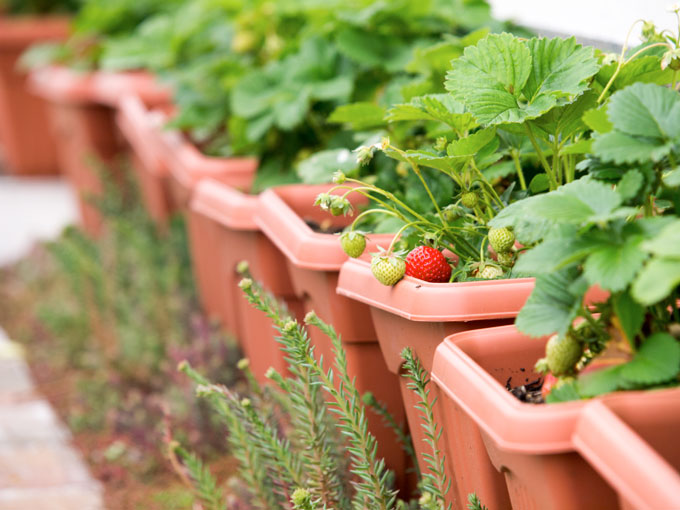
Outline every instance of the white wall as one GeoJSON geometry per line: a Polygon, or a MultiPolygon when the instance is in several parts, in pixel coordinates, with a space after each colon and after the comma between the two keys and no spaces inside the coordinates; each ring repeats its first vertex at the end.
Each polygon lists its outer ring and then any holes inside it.
{"type": "MultiPolygon", "coordinates": [[[[670,0],[489,0],[495,16],[500,19],[509,19],[528,27],[618,44],[622,44],[631,25],[639,18],[654,21],[659,27],[670,29],[675,33],[677,32],[677,20],[674,14],[667,11],[667,7],[675,2],[670,0]]],[[[630,42],[637,45],[640,30],[638,25],[630,42]]]]}

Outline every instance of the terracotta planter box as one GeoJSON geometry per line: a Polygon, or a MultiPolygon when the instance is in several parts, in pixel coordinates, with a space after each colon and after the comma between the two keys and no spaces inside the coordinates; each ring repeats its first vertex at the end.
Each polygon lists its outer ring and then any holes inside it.
{"type": "MultiPolygon", "coordinates": [[[[617,495],[610,486],[576,450],[572,436],[576,430],[586,402],[582,401],[548,405],[523,404],[505,389],[509,378],[513,387],[538,378],[532,366],[543,355],[547,338],[537,339],[524,336],[511,326],[465,332],[449,337],[437,348],[431,377],[439,388],[438,416],[444,431],[442,442],[448,459],[447,468],[454,481],[459,502],[470,492],[475,491],[489,508],[499,509],[558,510],[581,510],[587,508],[602,510],[618,508],[617,495]]],[[[601,400],[632,409],[644,410],[651,392],[622,392],[606,396],[601,400]]],[[[679,390],[664,390],[677,395],[679,390]]]]}
{"type": "Polygon", "coordinates": [[[116,119],[117,125],[131,149],[131,156],[132,168],[139,185],[142,198],[145,207],[152,219],[161,227],[166,225],[173,211],[173,204],[170,193],[170,181],[161,134],[166,120],[166,116],[164,111],[153,109],[145,105],[143,101],[136,96],[125,96],[119,103],[116,119]]]}
{"type": "Polygon", "coordinates": [[[285,301],[292,314],[301,320],[304,314],[301,302],[295,296],[286,266],[282,262],[284,257],[255,224],[254,217],[259,205],[258,197],[245,194],[220,182],[207,178],[197,184],[187,214],[189,237],[195,275],[202,304],[209,315],[220,320],[226,329],[236,335],[256,377],[263,383],[268,382],[264,376],[270,366],[284,374],[286,370],[284,356],[277,343],[271,321],[261,312],[250,305],[237,285],[241,278],[235,269],[240,261],[247,260],[253,277],[277,297],[285,301]]]}
{"type": "Polygon", "coordinates": [[[630,400],[593,401],[584,407],[573,438],[575,448],[616,491],[619,495],[620,507],[624,510],[649,510],[678,508],[680,501],[680,444],[677,439],[677,431],[680,424],[680,391],[655,391],[647,394],[632,405],[630,400]]]}
{"type": "Polygon", "coordinates": [[[95,236],[101,228],[101,218],[97,209],[90,202],[91,197],[101,193],[102,184],[96,170],[98,163],[114,173],[113,180],[119,180],[116,167],[117,159],[123,148],[122,140],[115,126],[115,104],[112,97],[120,97],[130,94],[136,94],[150,104],[168,99],[168,91],[157,86],[153,77],[146,73],[124,73],[117,75],[110,73],[79,73],[63,67],[52,67],[34,71],[30,76],[30,85],[33,91],[48,102],[50,119],[55,139],[58,145],[58,159],[61,168],[77,191],[85,230],[95,236]]]}
{"type": "Polygon", "coordinates": [[[197,183],[203,179],[210,178],[241,191],[249,191],[252,184],[259,162],[257,158],[251,157],[240,157],[226,158],[206,156],[180,132],[174,131],[164,131],[161,135],[170,176],[170,187],[173,206],[182,211],[186,211],[197,183]]]}
{"type": "MultiPolygon", "coordinates": [[[[340,246],[338,235],[315,232],[306,221],[314,221],[317,225],[327,222],[334,227],[344,227],[352,221],[352,217],[335,217],[312,204],[319,193],[328,191],[334,185],[291,185],[268,190],[261,194],[256,223],[266,235],[284,255],[295,293],[303,304],[305,313],[314,310],[321,319],[333,325],[341,337],[347,356],[349,370],[361,394],[369,391],[388,407],[398,423],[405,423],[405,417],[399,389],[398,376],[389,371],[382,356],[368,306],[337,294],[336,290],[340,268],[348,258],[340,246]]],[[[383,424],[380,417],[369,411],[367,415],[370,431],[378,438],[379,453],[397,476],[397,484],[405,488],[406,474],[409,460],[396,440],[394,432],[383,424]]],[[[309,328],[310,338],[317,356],[323,356],[327,367],[331,367],[334,359],[331,341],[317,328],[309,328]]],[[[376,244],[387,247],[393,236],[389,235],[368,236],[367,251],[377,251],[376,244]]]]}
{"type": "Polygon", "coordinates": [[[29,93],[26,75],[17,70],[17,63],[21,54],[31,45],[39,42],[56,41],[66,38],[69,32],[69,22],[68,18],[52,17],[8,17],[0,16],[0,143],[6,165],[5,169],[14,175],[52,175],[60,173],[56,162],[56,148],[48,128],[46,105],[42,100],[29,93]]]}
{"type": "MultiPolygon", "coordinates": [[[[533,279],[523,279],[444,284],[440,283],[429,283],[407,276],[393,287],[382,286],[372,275],[369,262],[359,259],[346,261],[340,272],[337,289],[339,294],[369,306],[372,320],[387,367],[392,374],[400,374],[402,369],[401,351],[406,347],[412,347],[426,370],[431,371],[436,348],[448,335],[463,331],[511,323],[530,294],[533,287],[533,279]]],[[[428,469],[422,454],[429,453],[422,430],[420,414],[416,408],[417,398],[407,387],[407,379],[399,377],[402,399],[421,469],[428,469]]]]}

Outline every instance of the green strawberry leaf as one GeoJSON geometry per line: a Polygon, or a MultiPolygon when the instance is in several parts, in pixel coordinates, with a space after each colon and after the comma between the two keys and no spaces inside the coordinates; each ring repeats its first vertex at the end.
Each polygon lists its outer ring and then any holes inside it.
{"type": "Polygon", "coordinates": [[[442,94],[432,94],[413,98],[410,103],[396,105],[389,110],[386,118],[389,122],[406,121],[438,121],[446,124],[460,133],[464,133],[477,126],[471,113],[465,111],[465,107],[460,103],[454,100],[450,95],[442,94]]]}
{"type": "Polygon", "coordinates": [[[556,38],[550,39],[541,37],[530,39],[527,43],[531,51],[533,67],[523,92],[531,103],[541,96],[550,96],[556,98],[561,98],[569,96],[578,96],[588,88],[587,80],[600,69],[592,47],[584,47],[576,42],[574,37],[568,39],[556,38]]]}
{"type": "Polygon", "coordinates": [[[625,173],[617,185],[616,190],[621,196],[624,202],[634,198],[644,183],[644,177],[639,170],[633,169],[625,173]]]}
{"type": "Polygon", "coordinates": [[[649,161],[660,161],[670,153],[674,146],[680,139],[680,98],[675,91],[653,84],[636,83],[612,95],[608,107],[608,117],[615,129],[597,137],[593,145],[593,153],[604,161],[612,161],[618,164],[629,163],[643,163],[649,161]]]}
{"type": "Polygon", "coordinates": [[[547,174],[543,173],[534,176],[529,184],[529,188],[532,193],[537,194],[550,189],[550,180],[547,174]]]}
{"type": "Polygon", "coordinates": [[[613,129],[613,125],[609,120],[607,113],[607,105],[605,104],[598,108],[589,110],[584,113],[582,119],[583,121],[590,129],[599,133],[605,133],[609,132],[613,129]]]}
{"type": "Polygon", "coordinates": [[[452,141],[447,148],[447,153],[449,156],[468,157],[472,157],[489,144],[494,141],[497,141],[495,128],[484,128],[464,138],[452,141]]]}
{"type": "Polygon", "coordinates": [[[463,56],[452,62],[452,68],[447,74],[445,86],[459,102],[463,102],[480,122],[488,125],[506,122],[520,122],[528,116],[538,117],[541,112],[526,108],[520,108],[519,99],[522,90],[531,72],[531,54],[529,48],[517,38],[507,33],[490,35],[483,39],[475,46],[466,47],[463,56]]]}
{"type": "Polygon", "coordinates": [[[612,301],[615,313],[621,325],[623,331],[632,348],[635,349],[635,339],[640,332],[645,318],[645,309],[631,297],[630,292],[623,292],[623,293],[615,295],[612,301]]]}
{"type": "Polygon", "coordinates": [[[666,139],[673,139],[680,136],[680,98],[676,92],[667,88],[651,84],[637,83],[613,95],[610,100],[608,108],[608,116],[616,130],[629,135],[649,138],[666,139]]]}
{"type": "Polygon", "coordinates": [[[562,141],[580,132],[585,131],[586,126],[582,119],[584,113],[594,108],[597,104],[597,95],[591,92],[583,93],[575,102],[558,108],[554,108],[536,120],[536,125],[541,129],[537,132],[542,134],[543,139],[549,140],[549,136],[558,136],[562,141]]]}
{"type": "Polygon", "coordinates": [[[433,119],[438,120],[447,124],[460,133],[465,132],[477,126],[471,113],[466,112],[463,104],[454,100],[449,94],[431,94],[419,97],[419,101],[422,107],[433,119]]]}
{"type": "MultiPolygon", "coordinates": [[[[411,73],[424,75],[428,75],[434,72],[444,75],[447,70],[452,59],[462,56],[464,46],[458,39],[453,40],[446,40],[439,43],[422,48],[415,48],[411,61],[407,65],[405,70],[411,73]]],[[[488,30],[484,30],[484,34],[488,33],[488,30]]]]}
{"type": "Polygon", "coordinates": [[[666,226],[652,239],[645,242],[642,246],[643,249],[655,255],[666,257],[673,257],[680,258],[680,219],[677,219],[666,226]]]}
{"type": "Polygon", "coordinates": [[[481,124],[519,123],[539,117],[556,106],[567,104],[587,89],[587,79],[598,71],[598,64],[592,48],[585,48],[577,44],[573,38],[565,40],[558,38],[551,39],[535,38],[525,42],[506,33],[489,35],[475,46],[466,48],[463,57],[452,61],[452,68],[447,74],[446,87],[458,101],[463,102],[481,124]]]}
{"type": "MultiPolygon", "coordinates": [[[[629,62],[622,67],[614,81],[613,86],[613,90],[620,90],[635,83],[654,83],[660,85],[666,85],[673,82],[673,70],[669,68],[662,70],[659,57],[652,55],[644,55],[629,62]]],[[[616,70],[618,64],[615,62],[602,67],[596,76],[596,80],[604,87],[609,81],[616,70]]]]}
{"type": "Polygon", "coordinates": [[[614,366],[579,376],[577,383],[578,391],[582,397],[589,398],[604,394],[610,393],[620,388],[623,382],[621,374],[621,366],[614,366]]]}
{"type": "Polygon", "coordinates": [[[588,154],[592,152],[592,139],[581,139],[574,143],[569,144],[563,147],[560,151],[560,155],[577,154],[588,154]]]}
{"type": "Polygon", "coordinates": [[[399,38],[380,34],[375,31],[369,31],[359,28],[349,27],[340,31],[336,38],[336,43],[340,52],[349,58],[366,67],[383,67],[387,70],[395,72],[402,70],[409,62],[412,56],[412,48],[399,38]]]}
{"type": "Polygon", "coordinates": [[[627,381],[635,385],[643,385],[647,386],[662,383],[674,379],[680,371],[680,344],[674,337],[667,333],[655,333],[644,341],[632,361],[620,367],[620,373],[627,381]]]}
{"type": "Polygon", "coordinates": [[[328,118],[328,122],[333,123],[346,124],[353,130],[361,130],[384,126],[385,109],[377,104],[366,102],[359,102],[340,106],[335,109],[328,118]]]}
{"type": "Polygon", "coordinates": [[[489,226],[497,228],[512,226],[517,240],[521,243],[527,245],[533,244],[543,239],[551,230],[553,226],[553,222],[537,217],[532,214],[532,206],[534,197],[530,197],[513,203],[503,209],[489,222],[489,226]]]}
{"type": "Polygon", "coordinates": [[[663,175],[663,180],[664,184],[669,187],[680,187],[680,167],[678,167],[663,175]]]}
{"type": "Polygon", "coordinates": [[[554,386],[546,398],[546,403],[559,403],[580,400],[581,396],[579,395],[575,381],[565,381],[558,386],[554,386]]]}
{"type": "Polygon", "coordinates": [[[504,161],[492,165],[483,170],[482,172],[487,180],[491,181],[499,178],[503,178],[516,174],[516,169],[513,161],[504,161]]]}
{"type": "Polygon", "coordinates": [[[603,289],[615,292],[623,290],[635,277],[642,267],[648,255],[639,248],[643,239],[639,238],[626,239],[619,243],[604,244],[595,249],[588,257],[584,265],[584,274],[589,283],[593,285],[598,285],[603,289]]]}
{"type": "Polygon", "coordinates": [[[570,225],[561,229],[559,234],[554,234],[540,244],[525,252],[519,257],[513,269],[519,274],[534,275],[550,273],[577,262],[586,257],[601,245],[601,242],[585,236],[579,236],[577,229],[570,225]]]}
{"type": "Polygon", "coordinates": [[[609,186],[588,177],[584,178],[565,185],[550,193],[529,198],[532,206],[527,208],[530,215],[561,223],[585,224],[605,221],[624,213],[616,211],[621,202],[621,196],[609,186]]]}
{"type": "Polygon", "coordinates": [[[358,166],[356,158],[348,149],[336,149],[317,152],[310,157],[300,162],[297,167],[297,173],[305,184],[318,184],[331,182],[333,173],[339,170],[350,176],[357,172],[358,166]]]}
{"type": "Polygon", "coordinates": [[[417,165],[437,169],[449,174],[454,169],[465,163],[466,158],[462,157],[442,156],[437,153],[429,152],[425,150],[410,150],[405,152],[409,159],[417,165]]]}
{"type": "Polygon", "coordinates": [[[676,258],[652,258],[639,273],[632,286],[632,295],[639,302],[644,305],[651,305],[660,301],[668,296],[680,283],[680,259],[676,258]]]}
{"type": "Polygon", "coordinates": [[[551,273],[537,276],[533,292],[518,315],[516,321],[516,325],[519,330],[528,335],[537,337],[555,333],[564,334],[567,330],[576,316],[581,304],[583,296],[570,291],[569,287],[578,276],[578,271],[574,266],[551,273]]]}
{"type": "Polygon", "coordinates": [[[604,161],[622,164],[643,163],[650,160],[655,161],[659,161],[668,155],[671,151],[673,147],[673,143],[667,143],[662,140],[647,138],[638,138],[616,131],[611,131],[595,138],[592,148],[595,155],[604,161]]]}

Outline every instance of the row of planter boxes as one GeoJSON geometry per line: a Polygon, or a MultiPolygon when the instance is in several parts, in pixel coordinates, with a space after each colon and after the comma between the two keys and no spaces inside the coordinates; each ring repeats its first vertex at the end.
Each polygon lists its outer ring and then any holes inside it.
{"type": "MultiPolygon", "coordinates": [[[[475,492],[490,509],[680,509],[680,448],[672,436],[680,407],[679,389],[614,394],[595,401],[539,406],[520,402],[505,387],[538,379],[532,367],[544,351],[546,339],[532,339],[519,334],[511,324],[533,288],[533,279],[437,284],[406,277],[394,287],[381,286],[372,276],[368,259],[348,260],[334,234],[315,231],[310,224],[343,228],[349,219],[329,216],[311,205],[316,195],[331,186],[292,185],[271,189],[256,196],[248,194],[258,163],[252,158],[223,159],[204,156],[180,134],[162,128],[172,109],[152,95],[144,99],[127,94],[149,79],[128,75],[99,86],[112,98],[118,97],[116,122],[132,150],[134,165],[145,204],[161,229],[173,211],[186,215],[196,280],[204,309],[237,337],[257,377],[263,380],[269,366],[284,372],[286,366],[267,317],[247,304],[238,287],[237,263],[247,259],[253,277],[284,302],[299,321],[310,309],[335,327],[342,337],[351,373],[361,392],[371,391],[398,420],[408,422],[422,470],[426,450],[415,399],[401,376],[401,349],[411,346],[432,376],[436,418],[444,430],[440,445],[445,454],[447,473],[453,484],[448,496],[455,509],[464,509],[467,494],[475,492]]],[[[96,193],[101,185],[82,159],[87,153],[108,160],[121,149],[113,125],[113,102],[94,92],[89,101],[68,101],[46,92],[57,80],[34,76],[34,88],[77,118],[109,119],[56,130],[69,177],[81,193],[96,193]],[[96,124],[102,130],[94,136],[79,135],[77,143],[62,139],[96,124]]],[[[381,454],[397,476],[397,485],[407,491],[412,485],[407,458],[379,417],[370,417],[368,426],[378,439],[381,454]]],[[[333,358],[330,341],[312,328],[310,335],[317,354],[329,365],[333,358]]],[[[390,236],[370,236],[368,251],[387,244],[390,236]]],[[[105,77],[90,77],[91,83],[105,83],[105,77]]],[[[58,75],[64,70],[44,70],[58,75]]]]}

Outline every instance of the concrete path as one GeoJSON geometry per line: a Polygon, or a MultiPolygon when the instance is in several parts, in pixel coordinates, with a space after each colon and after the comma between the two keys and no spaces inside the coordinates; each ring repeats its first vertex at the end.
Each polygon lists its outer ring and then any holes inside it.
{"type": "Polygon", "coordinates": [[[20,346],[10,341],[0,328],[0,510],[103,510],[101,486],[90,475],[84,462],[71,444],[69,432],[60,422],[47,401],[35,392],[20,346]]]}
{"type": "Polygon", "coordinates": [[[64,180],[55,178],[18,178],[0,175],[0,266],[8,264],[20,258],[27,253],[36,241],[55,238],[66,225],[77,222],[78,211],[73,192],[64,180]]]}
{"type": "MultiPolygon", "coordinates": [[[[101,486],[91,477],[85,464],[74,447],[70,443],[70,435],[46,400],[36,393],[19,345],[11,342],[0,327],[0,510],[103,510],[101,486]]],[[[72,191],[62,179],[22,179],[0,176],[0,266],[9,264],[25,255],[37,241],[55,238],[65,226],[77,220],[77,208],[72,191]]]]}

